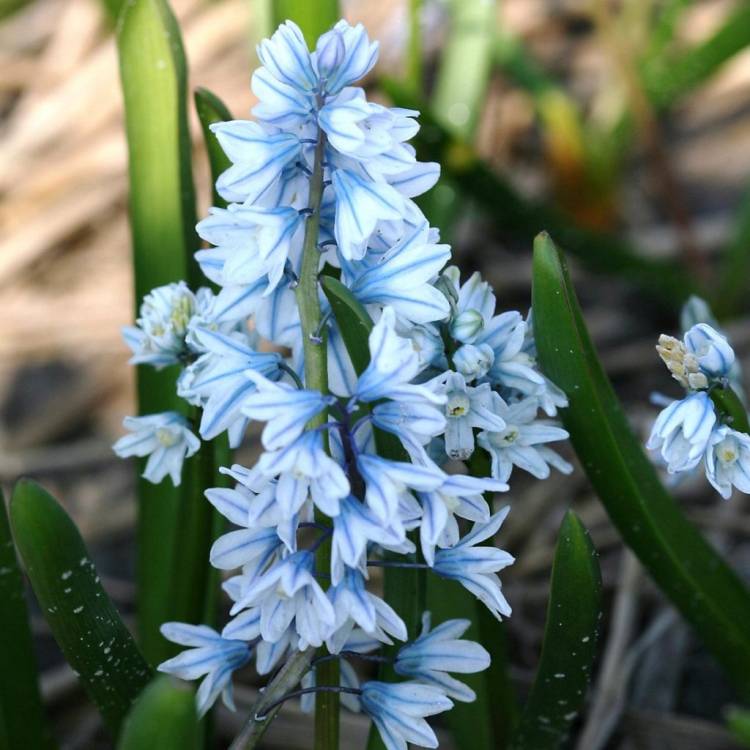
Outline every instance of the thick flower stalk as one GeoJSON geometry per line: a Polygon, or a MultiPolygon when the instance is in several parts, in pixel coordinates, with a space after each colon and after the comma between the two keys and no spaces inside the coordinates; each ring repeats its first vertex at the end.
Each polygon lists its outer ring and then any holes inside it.
{"type": "Polygon", "coordinates": [[[646,447],[657,452],[670,475],[689,474],[702,465],[708,480],[724,499],[729,499],[734,487],[745,493],[750,492],[750,436],[747,432],[747,415],[742,401],[744,397],[739,380],[740,374],[733,350],[726,336],[714,327],[715,323],[705,303],[695,297],[686,306],[682,316],[687,326],[682,340],[666,335],[660,335],[656,350],[672,376],[687,391],[684,398],[668,402],[655,421],[646,447]]]}
{"type": "MultiPolygon", "coordinates": [[[[321,37],[311,53],[294,23],[286,22],[257,50],[263,66],[253,74],[254,120],[217,123],[212,128],[232,164],[215,185],[229,207],[212,209],[196,230],[213,247],[197,252],[198,263],[219,291],[191,291],[182,283],[154,290],[144,302],[137,326],[124,332],[135,362],[182,366],[178,394],[202,410],[198,432],[204,441],[228,431],[231,446],[239,446],[250,422],[262,422],[262,453],[253,467],[225,466],[234,488],[205,488],[208,501],[236,527],[214,542],[209,563],[232,574],[223,585],[233,605],[221,634],[205,627],[165,623],[164,637],[191,647],[159,668],[188,680],[206,675],[197,697],[203,714],[220,694],[230,706],[232,672],[251,661],[262,676],[284,665],[237,747],[289,697],[335,696],[334,702],[317,701],[316,712],[328,714],[342,705],[369,714],[389,750],[404,749],[407,743],[436,748],[437,740],[425,718],[475,696],[455,675],[485,670],[490,658],[482,646],[460,638],[470,623],[457,619],[433,625],[425,612],[423,632],[411,642],[402,616],[381,595],[372,572],[382,566],[416,567],[462,584],[499,618],[511,615],[498,575],[514,558],[491,544],[509,510],[494,511],[492,493],[505,492],[514,467],[541,478],[572,467],[548,446],[568,435],[550,419],[568,402],[537,368],[530,322],[517,312],[496,313],[495,295],[477,273],[462,284],[449,252],[412,199],[436,183],[440,166],[418,162],[408,140],[418,131],[417,112],[373,104],[354,84],[374,66],[378,49],[362,27],[341,22],[321,37]],[[339,324],[320,288],[320,273],[337,276],[375,322],[368,339],[369,365],[357,374],[339,324]],[[390,660],[401,682],[362,680],[362,664],[390,660]],[[468,476],[465,464],[476,451],[486,451],[491,477],[468,476]],[[399,458],[377,454],[378,433],[392,434],[402,449],[399,458]],[[403,642],[386,657],[379,648],[403,642]]],[[[116,444],[120,455],[149,455],[148,478],[178,477],[181,464],[197,447],[197,437],[166,415],[154,415],[142,423],[126,422],[136,433],[116,444]]]]}

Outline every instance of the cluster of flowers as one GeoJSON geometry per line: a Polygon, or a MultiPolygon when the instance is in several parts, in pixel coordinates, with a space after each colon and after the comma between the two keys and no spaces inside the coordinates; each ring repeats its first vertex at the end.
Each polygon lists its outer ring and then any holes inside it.
{"type": "MultiPolygon", "coordinates": [[[[495,315],[496,297],[477,273],[461,285],[457,268],[443,268],[451,256],[412,199],[436,183],[439,165],[419,163],[407,142],[417,131],[416,112],[368,102],[362,89],[350,86],[373,67],[378,51],[362,27],[341,22],[321,37],[311,54],[297,26],[287,21],[257,50],[263,66],[252,75],[256,120],[219,123],[212,128],[233,165],[216,182],[229,207],[213,209],[196,229],[213,247],[196,254],[205,275],[221,289],[191,292],[183,282],[156,289],[145,300],[136,326],[124,332],[136,363],[182,366],[177,393],[201,410],[199,437],[207,441],[227,430],[232,447],[239,446],[250,420],[263,421],[262,454],[252,469],[236,465],[222,470],[236,481],[235,489],[208,488],[206,498],[238,528],[218,538],[211,551],[211,564],[222,570],[240,570],[223,585],[234,604],[221,635],[207,627],[168,623],[162,631],[173,642],[192,647],[159,667],[188,680],[206,675],[197,695],[202,712],[220,695],[231,705],[231,674],[254,657],[257,671],[266,675],[294,651],[323,646],[341,659],[342,688],[350,705],[373,718],[388,749],[405,748],[407,741],[434,748],[438,742],[423,717],[451,708],[451,699],[472,701],[473,691],[448,674],[486,669],[490,658],[481,645],[460,639],[469,621],[449,620],[432,629],[426,612],[422,634],[396,651],[393,667],[406,682],[359,681],[348,660],[409,637],[399,613],[368,588],[370,567],[405,563],[460,582],[499,618],[511,614],[497,573],[514,561],[507,552],[482,544],[496,535],[509,508],[493,513],[483,494],[504,491],[514,466],[540,478],[572,468],[547,445],[568,435],[551,421],[566,397],[536,369],[531,323],[515,311],[495,315]],[[313,213],[318,221],[317,268],[337,276],[375,321],[369,337],[370,365],[357,377],[325,295],[318,295],[324,321],[314,340],[327,348],[329,392],[305,387],[303,333],[295,292],[300,278],[308,220],[313,213]],[[491,477],[482,478],[446,471],[449,461],[473,462],[477,444],[488,454],[491,477]],[[396,436],[397,449],[382,456],[383,435],[396,436]],[[330,569],[321,570],[318,550],[330,546],[330,569]],[[316,192],[321,195],[319,208],[310,205],[316,192]]],[[[144,476],[158,483],[168,474],[177,485],[183,461],[201,445],[183,416],[168,412],[124,421],[131,433],[114,446],[120,456],[149,456],[144,476]]],[[[314,667],[301,683],[314,688],[314,667]]]]}
{"type": "Polygon", "coordinates": [[[738,367],[733,350],[725,335],[718,330],[705,303],[697,298],[689,302],[683,314],[685,332],[682,340],[662,334],[655,349],[672,375],[688,393],[683,399],[671,401],[659,414],[653,426],[647,445],[650,450],[657,450],[670,475],[693,472],[702,462],[708,482],[727,500],[735,487],[745,493],[750,493],[750,435],[732,428],[731,419],[715,406],[711,394],[714,389],[733,388],[738,395],[743,396],[738,380],[738,367]],[[697,318],[711,322],[692,322],[697,318]]]}

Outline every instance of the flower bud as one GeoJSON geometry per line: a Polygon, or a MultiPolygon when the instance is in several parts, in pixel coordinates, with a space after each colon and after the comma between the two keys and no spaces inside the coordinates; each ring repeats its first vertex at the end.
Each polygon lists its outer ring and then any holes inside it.
{"type": "Polygon", "coordinates": [[[684,338],[686,351],[693,356],[700,371],[710,378],[726,377],[734,364],[735,355],[726,337],[707,324],[701,323],[694,326],[687,331],[684,338]]]}
{"type": "Polygon", "coordinates": [[[494,352],[490,345],[485,343],[478,345],[466,344],[458,348],[453,357],[453,363],[457,371],[466,377],[467,380],[477,379],[485,376],[494,362],[494,352]]]}
{"type": "Polygon", "coordinates": [[[334,29],[321,36],[316,48],[317,56],[317,68],[319,76],[326,78],[343,62],[346,51],[342,34],[338,30],[334,29]]]}
{"type": "Polygon", "coordinates": [[[474,309],[468,309],[453,318],[450,324],[450,332],[453,338],[464,343],[471,343],[482,329],[484,325],[484,321],[480,312],[474,309]]]}

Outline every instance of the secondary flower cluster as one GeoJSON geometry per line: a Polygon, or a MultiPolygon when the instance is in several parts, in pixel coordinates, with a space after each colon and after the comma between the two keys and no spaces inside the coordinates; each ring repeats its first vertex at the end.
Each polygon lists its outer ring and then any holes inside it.
{"type": "MultiPolygon", "coordinates": [[[[661,411],[654,424],[647,445],[649,449],[658,451],[670,474],[680,474],[693,471],[702,463],[708,480],[724,499],[729,499],[734,487],[745,493],[750,492],[750,435],[732,428],[732,418],[716,407],[711,395],[712,391],[731,388],[738,389],[735,354],[726,337],[707,322],[697,322],[689,326],[682,340],[661,334],[656,349],[673,377],[686,389],[687,394],[683,399],[672,401],[661,411]]],[[[694,299],[687,311],[699,307],[703,312],[703,317],[710,316],[704,303],[694,299]]]]}
{"type": "MultiPolygon", "coordinates": [[[[231,446],[239,446],[250,420],[264,423],[261,455],[252,469],[237,465],[223,469],[237,486],[207,489],[207,498],[236,528],[215,540],[210,564],[235,573],[223,586],[234,605],[221,635],[208,627],[167,623],[164,636],[190,648],[159,668],[189,680],[206,675],[197,696],[203,712],[222,694],[231,706],[231,673],[253,659],[258,673],[267,674],[294,652],[323,647],[341,662],[341,687],[348,705],[371,716],[389,750],[406,747],[407,741],[434,748],[438,741],[423,718],[450,708],[453,700],[474,700],[472,691],[449,674],[479,671],[489,666],[489,654],[478,644],[460,639],[469,621],[451,619],[432,628],[426,612],[422,634],[410,641],[403,617],[378,595],[369,576],[373,567],[404,565],[458,581],[500,618],[511,614],[497,574],[514,559],[491,544],[509,509],[494,513],[485,494],[505,491],[514,466],[540,478],[572,468],[547,445],[568,435],[550,420],[567,398],[537,370],[531,322],[516,312],[495,313],[495,295],[477,273],[461,285],[457,268],[444,268],[451,255],[412,199],[436,183],[440,166],[420,163],[406,141],[417,132],[416,112],[372,103],[352,84],[373,68],[378,52],[362,27],[341,22],[320,38],[312,54],[295,24],[286,21],[257,51],[263,66],[252,75],[255,120],[218,123],[212,129],[233,165],[216,182],[228,208],[214,208],[196,229],[213,247],[196,253],[200,267],[220,291],[190,291],[183,282],[156,289],[144,300],[137,326],[124,331],[135,363],[181,366],[177,393],[201,412],[197,430],[204,441],[228,431],[231,446]],[[316,268],[339,279],[374,321],[368,340],[369,365],[357,375],[326,296],[318,292],[323,322],[311,340],[327,350],[328,390],[306,387],[302,323],[295,293],[308,251],[316,253],[316,268]],[[394,641],[407,642],[395,652],[393,667],[405,682],[360,681],[350,662],[394,641]],[[305,240],[312,216],[320,223],[313,248],[305,240]],[[466,462],[476,477],[453,471],[466,462]]],[[[185,417],[169,413],[125,420],[132,433],[114,445],[119,455],[149,456],[145,476],[155,482],[169,474],[177,485],[183,461],[200,447],[185,417]]],[[[301,686],[315,690],[315,662],[301,686]]]]}

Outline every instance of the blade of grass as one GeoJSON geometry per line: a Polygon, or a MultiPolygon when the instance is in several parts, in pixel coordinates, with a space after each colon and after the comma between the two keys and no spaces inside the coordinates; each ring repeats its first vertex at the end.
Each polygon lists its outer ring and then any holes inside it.
{"type": "Polygon", "coordinates": [[[38,682],[37,666],[24,591],[23,578],[17,561],[4,499],[0,491],[0,603],[0,631],[2,638],[0,645],[0,672],[4,677],[0,681],[0,747],[36,750],[52,746],[51,738],[42,705],[38,682]]]}
{"type": "Polygon", "coordinates": [[[89,696],[97,706],[107,727],[114,736],[118,734],[121,724],[136,698],[152,678],[152,670],[141,654],[113,604],[102,587],[96,570],[77,528],[60,504],[36,483],[22,480],[15,486],[10,507],[10,517],[14,539],[28,576],[45,618],[67,661],[78,675],[89,696]]]}
{"type": "Polygon", "coordinates": [[[736,575],[690,523],[661,484],[655,470],[632,431],[593,348],[561,253],[545,233],[537,237],[534,244],[533,301],[535,335],[541,364],[545,373],[567,394],[571,405],[563,412],[563,421],[586,473],[619,533],[666,595],[692,625],[744,697],[750,697],[750,632],[745,624],[750,621],[750,594],[736,575]]]}
{"type": "Polygon", "coordinates": [[[539,666],[516,733],[511,744],[512,750],[554,750],[562,746],[572,724],[584,703],[599,639],[601,611],[601,580],[597,554],[587,532],[575,514],[569,510],[564,517],[558,537],[552,571],[549,603],[539,666]]]}
{"type": "MultiPolygon", "coordinates": [[[[138,303],[152,288],[185,278],[195,281],[201,274],[191,257],[196,248],[194,194],[190,163],[190,144],[186,111],[186,66],[179,31],[166,0],[134,0],[126,4],[120,18],[117,37],[129,153],[130,207],[136,299],[138,303]]],[[[142,479],[139,483],[138,544],[137,576],[138,582],[138,621],[141,644],[148,658],[155,663],[170,656],[172,649],[157,630],[162,622],[171,619],[171,575],[182,492],[164,483],[156,487],[142,479]]],[[[137,373],[139,414],[146,414],[168,410],[186,411],[185,404],[176,396],[174,368],[159,372],[141,365],[137,373]]]]}

